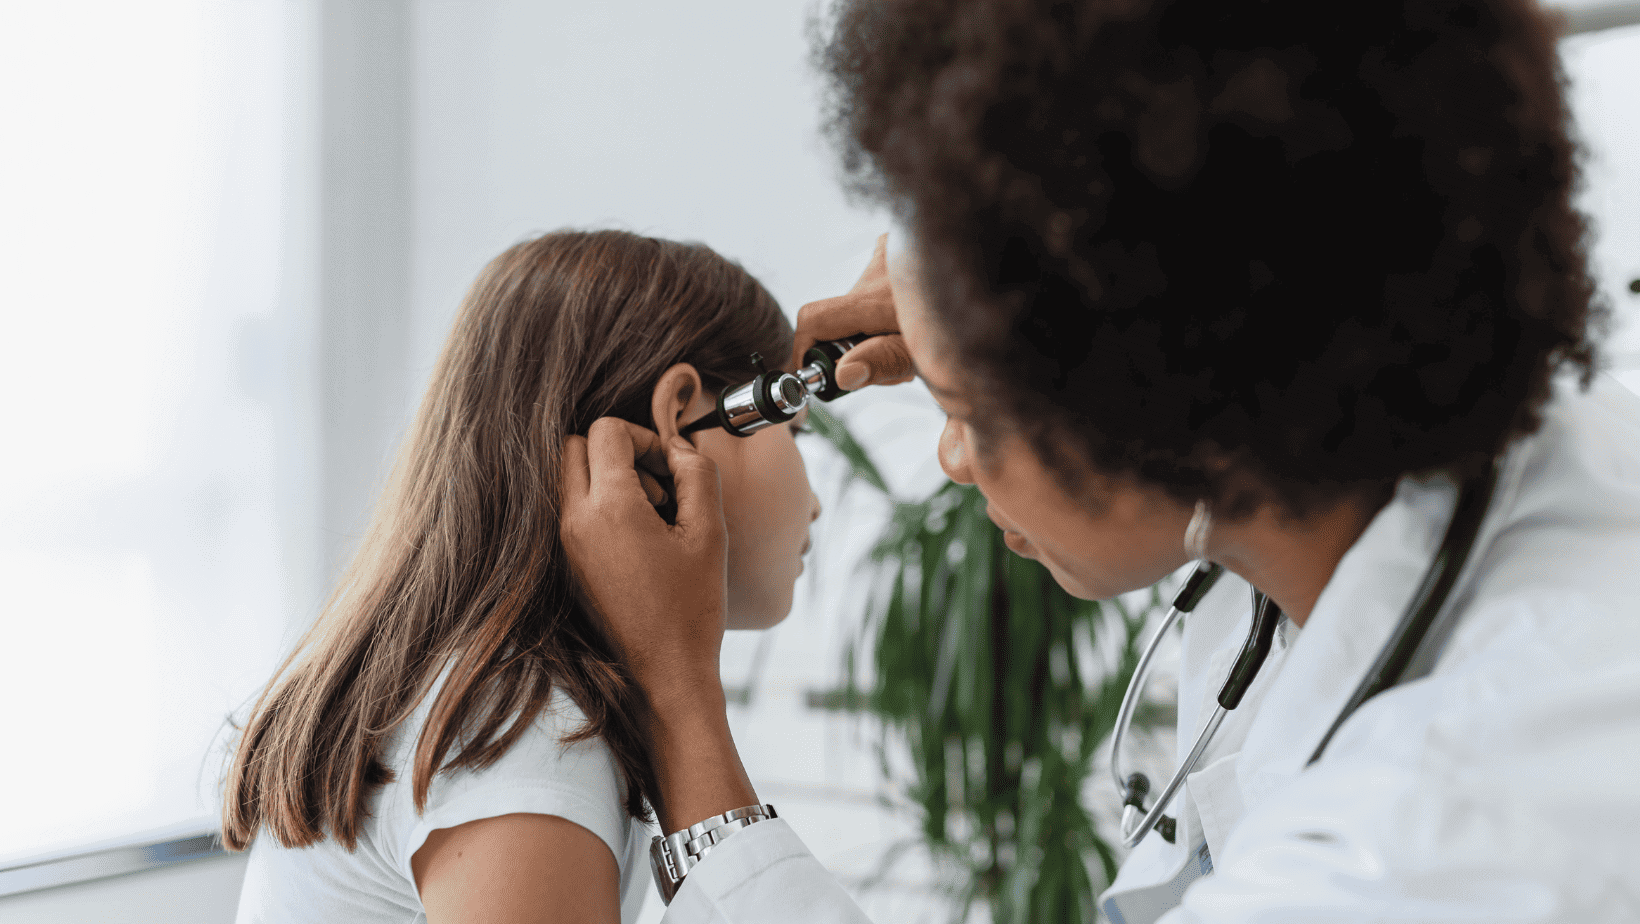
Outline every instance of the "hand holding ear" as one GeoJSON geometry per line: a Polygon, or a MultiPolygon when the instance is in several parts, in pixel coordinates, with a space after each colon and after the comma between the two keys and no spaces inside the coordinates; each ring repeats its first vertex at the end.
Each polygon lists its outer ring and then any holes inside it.
{"type": "Polygon", "coordinates": [[[566,439],[560,537],[583,596],[652,699],[660,688],[688,687],[702,677],[717,684],[719,655],[726,619],[727,577],[726,535],[717,465],[677,436],[664,443],[654,431],[614,418],[601,418],[592,425],[586,438],[571,436],[566,439]],[[675,487],[677,506],[676,524],[667,524],[655,509],[640,473],[670,477],[675,487]]]}
{"type": "Polygon", "coordinates": [[[876,247],[865,271],[848,293],[806,304],[799,310],[794,340],[793,369],[800,365],[804,353],[817,342],[864,334],[875,335],[848,352],[837,365],[837,385],[851,391],[869,385],[895,384],[911,380],[914,372],[911,356],[899,331],[887,269],[886,233],[878,237],[876,247]]]}

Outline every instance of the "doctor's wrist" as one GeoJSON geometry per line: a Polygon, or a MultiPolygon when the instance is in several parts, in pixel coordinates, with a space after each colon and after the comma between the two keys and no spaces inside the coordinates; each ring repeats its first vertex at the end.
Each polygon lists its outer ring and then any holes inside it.
{"type": "Polygon", "coordinates": [[[661,830],[667,833],[683,829],[707,818],[760,802],[742,764],[728,724],[721,686],[714,676],[712,685],[717,689],[715,710],[698,692],[680,705],[657,703],[648,726],[659,801],[654,807],[661,830]]]}

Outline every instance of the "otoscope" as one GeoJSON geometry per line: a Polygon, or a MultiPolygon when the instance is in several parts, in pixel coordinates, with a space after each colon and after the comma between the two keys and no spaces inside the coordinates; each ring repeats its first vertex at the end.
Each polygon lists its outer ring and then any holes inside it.
{"type": "Polygon", "coordinates": [[[794,373],[767,369],[760,354],[753,353],[750,361],[758,373],[750,382],[726,387],[719,396],[715,411],[681,428],[682,435],[717,426],[737,436],[745,437],[773,425],[789,421],[805,408],[812,397],[828,402],[849,392],[837,386],[835,379],[836,366],[845,354],[868,337],[862,336],[819,342],[804,353],[804,365],[794,373]]]}

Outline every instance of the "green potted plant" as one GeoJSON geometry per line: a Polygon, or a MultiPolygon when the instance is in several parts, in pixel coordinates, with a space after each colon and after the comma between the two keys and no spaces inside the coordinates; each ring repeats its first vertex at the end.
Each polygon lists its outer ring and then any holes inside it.
{"type": "Polygon", "coordinates": [[[1096,772],[1095,753],[1111,732],[1124,689],[1138,657],[1139,630],[1162,599],[1154,586],[1143,605],[1077,600],[1061,590],[1043,565],[1008,553],[977,489],[949,482],[918,502],[896,501],[867,453],[836,418],[815,407],[810,424],[848,459],[854,480],[870,485],[894,503],[890,522],[863,565],[875,586],[857,640],[845,653],[845,687],[832,695],[832,706],[866,711],[884,723],[883,747],[908,750],[910,775],[891,773],[888,751],[881,751],[884,773],[918,817],[921,838],[892,852],[920,845],[953,877],[958,920],[964,919],[975,902],[985,902],[997,924],[1094,922],[1096,895],[1115,874],[1117,856],[1080,800],[1085,781],[1096,772]],[[861,652],[868,653],[874,669],[861,670],[861,652]]]}

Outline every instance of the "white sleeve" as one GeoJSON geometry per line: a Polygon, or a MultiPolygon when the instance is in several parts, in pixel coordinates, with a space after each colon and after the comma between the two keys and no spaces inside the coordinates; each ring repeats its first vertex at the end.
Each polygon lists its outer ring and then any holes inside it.
{"type": "Polygon", "coordinates": [[[662,920],[667,924],[832,924],[871,924],[841,885],[810,852],[784,819],[776,819],[744,827],[717,847],[689,873],[662,920]]]}
{"type": "Polygon", "coordinates": [[[609,848],[620,867],[628,856],[631,827],[623,806],[624,786],[610,751],[600,738],[565,746],[561,738],[581,723],[581,712],[556,690],[553,699],[527,731],[494,764],[477,771],[467,769],[441,772],[434,777],[425,811],[408,825],[396,858],[403,874],[411,878],[410,859],[432,831],[484,818],[519,813],[551,815],[569,820],[598,836],[609,848]]]}

